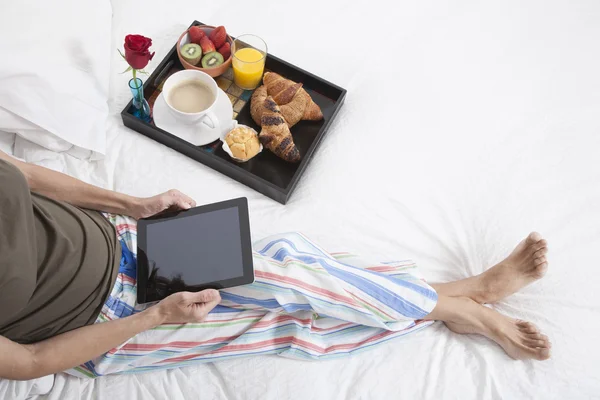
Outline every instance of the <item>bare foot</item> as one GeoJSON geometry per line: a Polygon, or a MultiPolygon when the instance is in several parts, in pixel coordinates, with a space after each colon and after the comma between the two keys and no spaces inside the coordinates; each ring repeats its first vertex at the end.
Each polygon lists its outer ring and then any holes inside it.
{"type": "Polygon", "coordinates": [[[466,334],[481,334],[499,344],[511,358],[519,360],[528,359],[545,360],[550,358],[551,343],[546,335],[541,334],[539,330],[534,324],[524,321],[512,319],[477,303],[471,299],[463,297],[459,313],[452,317],[452,321],[445,321],[446,326],[455,333],[466,334]]]}
{"type": "Polygon", "coordinates": [[[480,303],[491,303],[502,299],[516,292],[525,286],[543,277],[547,271],[548,265],[546,257],[547,251],[547,241],[543,239],[540,234],[536,232],[532,232],[524,240],[520,242],[509,256],[501,262],[477,277],[480,282],[481,292],[472,298],[480,303]]]}

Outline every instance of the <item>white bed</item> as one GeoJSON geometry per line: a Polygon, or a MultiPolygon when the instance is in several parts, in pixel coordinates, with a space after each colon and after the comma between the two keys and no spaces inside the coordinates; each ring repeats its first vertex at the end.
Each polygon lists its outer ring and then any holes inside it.
{"type": "Polygon", "coordinates": [[[106,161],[92,163],[85,173],[73,167],[66,171],[89,181],[105,175],[107,187],[137,195],[150,195],[174,187],[186,192],[202,204],[244,195],[249,198],[253,238],[297,229],[332,251],[348,250],[382,259],[414,258],[430,281],[455,280],[478,273],[502,258],[526,234],[536,229],[550,241],[550,268],[546,278],[497,305],[498,310],[537,323],[553,342],[553,358],[545,362],[519,362],[509,359],[499,347],[484,338],[461,336],[449,332],[441,323],[356,356],[329,362],[302,362],[276,357],[257,357],[132,376],[109,376],[90,381],[57,374],[51,392],[35,398],[61,399],[132,398],[157,399],[307,399],[459,398],[463,399],[600,398],[600,349],[596,342],[600,316],[599,286],[600,210],[600,4],[596,1],[513,1],[490,4],[463,0],[448,2],[372,2],[360,5],[341,0],[286,3],[272,0],[248,2],[141,1],[113,1],[109,119],[106,161]],[[125,68],[116,50],[129,32],[153,37],[156,55],[150,69],[160,61],[192,19],[227,27],[233,35],[250,32],[263,36],[272,53],[348,89],[346,102],[291,198],[284,206],[123,126],[118,113],[129,99],[126,76],[117,74],[125,68]]]}

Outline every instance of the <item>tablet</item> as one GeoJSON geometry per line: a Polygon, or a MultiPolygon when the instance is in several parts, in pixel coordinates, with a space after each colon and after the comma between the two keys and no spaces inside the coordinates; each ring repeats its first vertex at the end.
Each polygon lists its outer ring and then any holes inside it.
{"type": "Polygon", "coordinates": [[[199,291],[209,288],[219,289],[253,283],[254,275],[248,209],[247,198],[240,198],[197,207],[188,210],[161,214],[138,221],[137,293],[138,303],[158,301],[173,293],[181,291],[199,291]]]}

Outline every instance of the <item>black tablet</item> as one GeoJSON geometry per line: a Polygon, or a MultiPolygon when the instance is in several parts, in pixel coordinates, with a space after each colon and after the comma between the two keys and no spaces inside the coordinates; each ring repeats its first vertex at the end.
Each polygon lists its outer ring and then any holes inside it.
{"type": "Polygon", "coordinates": [[[247,198],[240,198],[197,207],[188,210],[161,214],[138,221],[137,293],[138,303],[158,301],[173,293],[181,291],[198,291],[209,288],[220,289],[254,282],[254,275],[248,209],[247,198]]]}

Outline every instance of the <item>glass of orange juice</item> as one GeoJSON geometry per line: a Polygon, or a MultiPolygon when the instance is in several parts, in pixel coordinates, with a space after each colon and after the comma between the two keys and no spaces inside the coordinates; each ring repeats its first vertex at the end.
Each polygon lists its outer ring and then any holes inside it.
{"type": "Polygon", "coordinates": [[[267,45],[261,38],[255,35],[247,34],[237,37],[233,44],[232,52],[233,56],[232,62],[234,77],[234,81],[237,86],[245,90],[253,90],[259,85],[263,75],[267,51],[267,45]]]}

